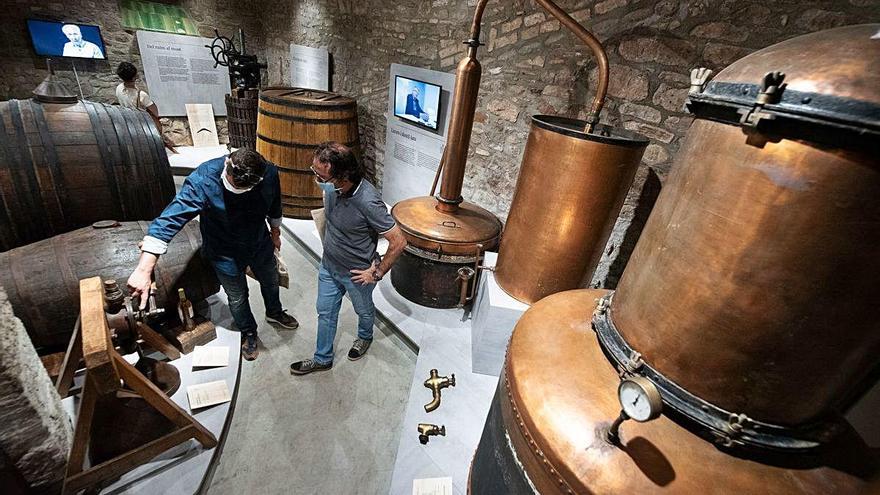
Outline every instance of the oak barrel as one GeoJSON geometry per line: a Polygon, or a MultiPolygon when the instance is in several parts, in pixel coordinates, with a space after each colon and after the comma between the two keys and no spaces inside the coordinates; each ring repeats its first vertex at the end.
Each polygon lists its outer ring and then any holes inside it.
{"type": "Polygon", "coordinates": [[[356,100],[326,91],[298,88],[269,88],[260,92],[257,125],[257,151],[278,166],[280,176],[283,212],[285,216],[296,218],[311,218],[310,211],[322,207],[322,193],[314,181],[314,176],[310,169],[314,151],[319,144],[326,141],[337,141],[355,149],[356,156],[360,157],[356,100]]]}
{"type": "Polygon", "coordinates": [[[236,148],[256,149],[257,115],[259,90],[255,89],[234,89],[232,93],[226,95],[225,99],[227,110],[227,121],[230,146],[236,148]]]}
{"type": "MultiPolygon", "coordinates": [[[[79,279],[100,276],[104,279],[116,279],[122,288],[137,264],[140,253],[137,244],[144,236],[149,226],[149,222],[125,222],[106,228],[87,227],[47,239],[0,254],[0,286],[4,287],[14,311],[24,324],[35,346],[41,353],[62,348],[67,345],[79,311],[79,279]]],[[[197,221],[192,221],[168,244],[168,252],[160,258],[154,273],[158,292],[157,304],[171,314],[176,314],[177,288],[183,287],[189,300],[198,303],[219,290],[219,284],[212,268],[200,255],[201,237],[197,221]]]]}
{"type": "Polygon", "coordinates": [[[168,160],[160,134],[146,112],[86,101],[71,103],[40,103],[34,100],[8,100],[0,103],[0,196],[3,206],[0,210],[0,250],[4,251],[88,225],[95,221],[110,218],[121,220],[146,220],[156,217],[174,196],[175,189],[168,160]]]}

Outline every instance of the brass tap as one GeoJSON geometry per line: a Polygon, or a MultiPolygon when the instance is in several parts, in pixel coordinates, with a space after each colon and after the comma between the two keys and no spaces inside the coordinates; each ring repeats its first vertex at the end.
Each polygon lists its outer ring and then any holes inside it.
{"type": "Polygon", "coordinates": [[[446,387],[455,386],[455,376],[453,373],[448,377],[443,377],[439,376],[437,368],[430,371],[430,377],[424,382],[424,386],[432,390],[433,396],[432,401],[425,405],[424,408],[426,412],[431,412],[439,407],[441,399],[441,390],[446,387]]]}
{"type": "Polygon", "coordinates": [[[432,424],[422,423],[418,424],[419,440],[423,445],[428,443],[430,436],[435,436],[439,435],[444,436],[446,435],[445,425],[439,426],[432,424]]]}

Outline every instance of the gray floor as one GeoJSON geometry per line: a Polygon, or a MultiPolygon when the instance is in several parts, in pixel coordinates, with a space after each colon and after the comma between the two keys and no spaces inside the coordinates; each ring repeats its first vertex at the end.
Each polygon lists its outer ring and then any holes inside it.
{"type": "Polygon", "coordinates": [[[252,307],[261,325],[259,329],[262,346],[257,360],[243,363],[239,394],[228,436],[208,492],[212,494],[273,493],[296,494],[388,494],[416,356],[396,338],[376,329],[373,344],[366,357],[356,362],[347,361],[345,355],[356,334],[356,317],[348,299],[344,300],[340,315],[334,368],[330,371],[295,377],[289,374],[289,363],[312,356],[315,344],[316,318],[314,307],[317,269],[293,244],[293,240],[285,233],[283,255],[291,274],[291,288],[281,290],[282,304],[301,322],[298,330],[277,330],[264,322],[262,303],[257,282],[250,281],[252,307]]]}

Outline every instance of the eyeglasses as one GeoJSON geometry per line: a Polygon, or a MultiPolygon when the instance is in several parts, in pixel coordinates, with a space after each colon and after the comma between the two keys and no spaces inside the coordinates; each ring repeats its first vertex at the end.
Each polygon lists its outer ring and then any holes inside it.
{"type": "Polygon", "coordinates": [[[316,180],[321,183],[324,183],[332,181],[332,178],[325,179],[315,170],[313,166],[310,166],[310,169],[316,177],[316,180]]]}
{"type": "Polygon", "coordinates": [[[264,178],[260,175],[245,171],[230,162],[229,170],[235,184],[236,185],[242,187],[253,187],[260,183],[264,178]]]}

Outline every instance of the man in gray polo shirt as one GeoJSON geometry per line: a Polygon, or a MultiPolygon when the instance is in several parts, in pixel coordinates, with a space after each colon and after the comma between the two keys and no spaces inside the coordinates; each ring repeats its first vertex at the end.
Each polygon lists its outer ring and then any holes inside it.
{"type": "Polygon", "coordinates": [[[407,243],[403,234],[389,213],[379,193],[370,182],[363,178],[362,170],[351,150],[340,143],[329,142],[321,144],[316,150],[311,167],[322,190],[326,222],[323,240],[323,254],[318,277],[318,294],[316,306],[318,314],[317,345],[313,358],[291,363],[290,373],[300,375],[330,369],[334,360],[333,345],[337,328],[338,316],[344,294],[348,293],[358,317],[358,335],[348,354],[349,361],[362,358],[372,342],[375,310],[372,293],[376,283],[386,274],[403,251],[407,243]],[[377,243],[380,234],[390,242],[385,257],[381,259],[376,251],[377,243]]]}

